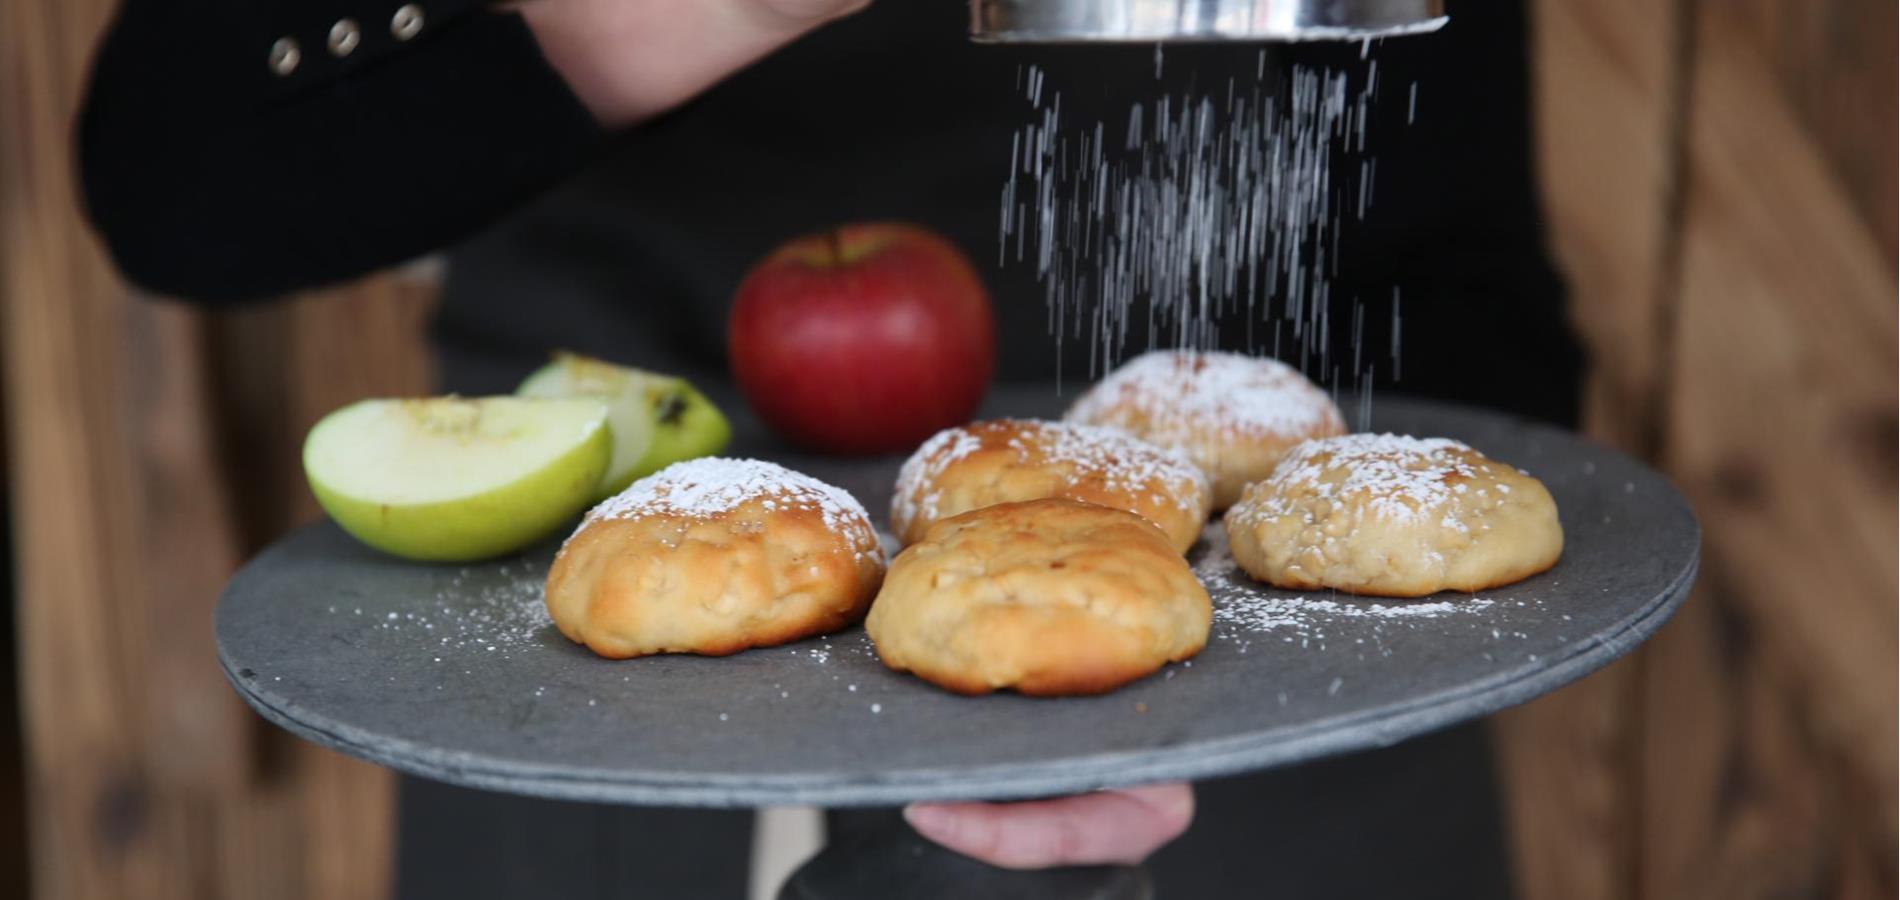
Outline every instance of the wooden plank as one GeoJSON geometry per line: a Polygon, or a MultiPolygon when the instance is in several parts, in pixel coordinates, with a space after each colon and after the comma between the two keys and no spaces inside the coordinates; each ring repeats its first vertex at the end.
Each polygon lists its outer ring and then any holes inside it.
{"type": "Polygon", "coordinates": [[[1542,197],[1551,229],[1551,249],[1570,286],[1572,321],[1592,354],[1593,367],[1586,389],[1588,427],[1592,434],[1624,448],[1640,450],[1646,439],[1640,432],[1660,414],[1654,392],[1666,354],[1658,349],[1659,298],[1664,286],[1676,149],[1676,88],[1681,72],[1673,4],[1636,0],[1577,3],[1572,0],[1537,0],[1532,5],[1536,129],[1542,197]]]}
{"type": "Polygon", "coordinates": [[[1900,5],[1888,0],[1740,0],[1724,12],[1738,36],[1761,54],[1770,69],[1771,79],[1826,161],[1855,211],[1870,228],[1892,265],[1898,255],[1896,217],[1900,212],[1896,188],[1900,167],[1895,166],[1900,129],[1896,129],[1895,110],[1900,107],[1900,79],[1896,79],[1896,32],[1900,30],[1900,5]]]}
{"type": "Polygon", "coordinates": [[[52,898],[375,898],[389,891],[394,800],[388,773],[292,741],[245,713],[216,670],[208,620],[219,587],[244,553],[313,512],[294,460],[303,429],[325,410],[362,394],[420,392],[428,378],[422,335],[430,287],[411,279],[379,279],[256,315],[275,324],[276,344],[232,345],[225,318],[136,299],[116,280],[76,208],[68,137],[92,43],[112,7],[110,0],[0,0],[0,314],[4,314],[5,402],[17,572],[17,621],[29,781],[32,883],[37,896],[52,898]],[[247,395],[229,381],[232,372],[262,373],[247,395]],[[234,481],[232,473],[263,469],[273,477],[234,481]],[[268,440],[233,441],[234,434],[266,435],[268,440]],[[262,402],[232,404],[240,394],[262,402]]]}
{"type": "MultiPolygon", "coordinates": [[[[1769,67],[1728,6],[1704,4],[1691,128],[1692,172],[1685,209],[1681,338],[1671,462],[1704,518],[1712,555],[1726,570],[1741,612],[1794,672],[1812,702],[1803,704],[1810,723],[1864,785],[1888,800],[1895,794],[1896,626],[1896,426],[1896,284],[1891,262],[1801,120],[1773,86],[1769,67]]],[[[1894,809],[1882,800],[1878,817],[1886,845],[1894,841],[1894,809]]]]}
{"type": "MultiPolygon", "coordinates": [[[[1554,253],[1569,282],[1573,322],[1592,354],[1593,366],[1586,388],[1586,429],[1601,441],[1639,452],[1655,438],[1663,412],[1656,389],[1664,359],[1657,327],[1666,280],[1676,136],[1677,34],[1671,4],[1629,0],[1581,4],[1563,0],[1538,0],[1532,4],[1537,144],[1543,196],[1554,253]]],[[[1645,652],[1583,682],[1495,718],[1493,728],[1511,827],[1518,887],[1524,900],[1620,900],[1634,895],[1640,863],[1640,688],[1645,678],[1645,652]]]]}
{"type": "Polygon", "coordinates": [[[1632,898],[1688,898],[1698,895],[1697,879],[1707,875],[1714,835],[1720,832],[1726,813],[1723,800],[1734,739],[1736,706],[1718,619],[1721,615],[1719,591],[1706,574],[1691,599],[1645,650],[1646,669],[1639,696],[1642,734],[1637,785],[1644,795],[1637,826],[1642,840],[1632,898]]]}
{"type": "Polygon", "coordinates": [[[1555,248],[1572,281],[1574,314],[1598,364],[1588,405],[1592,433],[1627,447],[1659,450],[1708,525],[1705,587],[1633,664],[1634,695],[1589,683],[1534,705],[1499,721],[1526,896],[1757,897],[1893,894],[1895,459],[1892,244],[1893,9],[1851,0],[1814,4],[1761,0],[1725,4],[1696,0],[1692,53],[1671,54],[1630,9],[1539,4],[1540,145],[1555,248]],[[1691,103],[1672,113],[1655,66],[1658,53],[1693,63],[1691,103]],[[1679,178],[1669,175],[1670,129],[1682,131],[1679,178]],[[1624,770],[1613,747],[1633,735],[1638,755],[1624,770]],[[1578,765],[1584,777],[1568,786],[1547,769],[1578,765]],[[1854,171],[1861,158],[1879,158],[1878,172],[1854,171]],[[1621,854],[1604,829],[1631,836],[1621,854]],[[1619,723],[1618,701],[1641,718],[1619,723]],[[1584,846],[1587,860],[1568,859],[1571,844],[1584,846]],[[1668,210],[1679,184],[1679,216],[1668,210]]]}
{"type": "Polygon", "coordinates": [[[1762,652],[1761,638],[1733,608],[1733,585],[1712,572],[1683,611],[1650,645],[1643,693],[1642,846],[1638,897],[1677,900],[1774,900],[1778,898],[1854,896],[1849,885],[1879,885],[1882,862],[1864,840],[1872,831],[1852,823],[1859,799],[1840,790],[1833,759],[1809,738],[1800,708],[1809,701],[1776,654],[1762,652]]]}
{"type": "Polygon", "coordinates": [[[108,275],[68,196],[72,179],[65,137],[85,60],[84,45],[72,36],[96,31],[107,10],[105,3],[44,4],[15,1],[0,9],[0,99],[6,100],[0,148],[0,240],[5,297],[5,366],[17,561],[17,609],[33,842],[34,886],[42,897],[77,897],[177,893],[179,868],[153,827],[167,818],[152,806],[155,789],[141,755],[141,681],[149,647],[139,638],[148,624],[133,569],[141,510],[126,504],[134,478],[125,425],[110,402],[123,361],[114,314],[123,293],[108,275]]]}
{"type": "Polygon", "coordinates": [[[1891,260],[1852,197],[1768,55],[1760,11],[1773,7],[1777,23],[1791,11],[1772,0],[1752,4],[1698,4],[1678,274],[1667,440],[1669,469],[1690,494],[1707,527],[1704,585],[1695,602],[1645,653],[1640,892],[1644,898],[1819,897],[1893,892],[1893,855],[1868,849],[1891,846],[1893,613],[1893,326],[1891,260]],[[1829,721],[1859,723],[1853,733],[1829,733],[1829,721]]]}
{"type": "Polygon", "coordinates": [[[1492,724],[1507,814],[1519,896],[1527,900],[1618,900],[1629,897],[1636,865],[1631,844],[1634,813],[1629,792],[1633,777],[1631,755],[1637,736],[1630,697],[1641,676],[1638,660],[1624,660],[1577,684],[1495,717],[1492,724]]]}
{"type": "Polygon", "coordinates": [[[1823,896],[1831,862],[1822,762],[1806,747],[1788,705],[1799,700],[1772,657],[1753,651],[1746,640],[1728,649],[1736,651],[1725,668],[1730,720],[1723,757],[1714,761],[1718,790],[1710,796],[1714,840],[1701,849],[1708,855],[1673,873],[1651,867],[1657,878],[1646,896],[1752,900],[1823,896]]]}
{"type": "Polygon", "coordinates": [[[220,590],[239,560],[223,461],[216,450],[203,321],[196,313],[173,305],[122,303],[126,343],[133,347],[117,380],[123,387],[115,410],[127,426],[136,492],[134,504],[138,566],[135,593],[145,620],[137,639],[145,643],[147,659],[135,702],[146,715],[141,741],[144,765],[156,783],[171,789],[190,788],[225,794],[241,790],[251,777],[250,716],[233,698],[204,636],[220,590]]]}

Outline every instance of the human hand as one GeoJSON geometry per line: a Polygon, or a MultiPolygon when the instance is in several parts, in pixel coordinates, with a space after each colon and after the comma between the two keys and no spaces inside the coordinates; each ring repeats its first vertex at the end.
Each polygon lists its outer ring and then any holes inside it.
{"type": "Polygon", "coordinates": [[[1025,869],[1080,865],[1137,863],[1184,832],[1193,818],[1194,796],[1186,784],[1168,784],[1014,803],[915,804],[903,810],[906,819],[921,835],[952,850],[1000,867],[1025,869]]]}
{"type": "Polygon", "coordinates": [[[865,7],[870,0],[519,0],[514,5],[534,33],[547,59],[602,125],[621,127],[653,116],[694,97],[722,79],[817,26],[865,7]]]}

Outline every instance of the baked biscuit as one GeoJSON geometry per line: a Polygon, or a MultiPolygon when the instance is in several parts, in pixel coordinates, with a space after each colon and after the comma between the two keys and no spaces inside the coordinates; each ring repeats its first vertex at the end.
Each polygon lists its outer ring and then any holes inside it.
{"type": "Polygon", "coordinates": [[[607,658],[624,658],[660,653],[724,655],[837,630],[859,620],[875,594],[885,568],[883,553],[866,512],[848,492],[779,466],[754,460],[706,458],[671,465],[596,506],[559,552],[549,572],[545,594],[547,609],[562,634],[607,658]]]}
{"type": "Polygon", "coordinates": [[[1094,694],[1108,691],[1199,652],[1206,640],[1212,615],[1208,594],[1166,536],[1150,522],[1129,512],[1066,499],[1052,498],[990,506],[939,521],[895,559],[865,625],[884,663],[958,693],[977,694],[1007,688],[1034,695],[1094,694]]]}
{"type": "Polygon", "coordinates": [[[1268,479],[1249,487],[1241,501],[1227,512],[1224,521],[1235,561],[1252,576],[1282,588],[1298,590],[1335,589],[1352,593],[1396,597],[1419,597],[1445,590],[1478,591],[1511,583],[1551,568],[1562,554],[1563,534],[1554,500],[1541,482],[1453,440],[1358,434],[1308,442],[1290,451],[1268,479]]]}
{"type": "Polygon", "coordinates": [[[892,531],[904,543],[916,542],[935,521],[989,505],[1057,496],[1134,512],[1160,527],[1179,552],[1186,552],[1198,539],[1210,513],[1210,490],[1202,472],[1178,453],[1161,449],[1119,431],[1069,423],[1003,418],[947,429],[925,442],[904,464],[897,480],[892,510],[892,531]]]}
{"type": "Polygon", "coordinates": [[[1296,370],[1272,359],[1217,352],[1153,351],[1131,359],[1078,398],[1064,417],[1067,421],[1115,427],[1160,446],[1181,451],[1205,472],[1212,485],[1214,510],[1232,506],[1246,485],[1265,478],[1286,449],[1307,439],[1342,434],[1346,428],[1338,408],[1326,394],[1296,370]]]}

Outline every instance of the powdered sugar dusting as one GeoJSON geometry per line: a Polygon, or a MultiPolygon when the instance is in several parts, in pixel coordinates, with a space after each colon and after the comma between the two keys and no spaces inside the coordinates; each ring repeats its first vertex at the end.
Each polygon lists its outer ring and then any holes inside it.
{"type": "Polygon", "coordinates": [[[756,500],[769,509],[780,506],[818,511],[827,526],[862,546],[876,544],[868,515],[860,503],[848,492],[807,475],[761,460],[708,457],[677,463],[632,484],[628,488],[591,509],[582,527],[594,521],[653,515],[666,515],[711,520],[756,500]]]}
{"type": "Polygon", "coordinates": [[[1249,579],[1233,559],[1224,527],[1216,521],[1203,532],[1204,547],[1194,564],[1194,571],[1207,587],[1213,604],[1213,629],[1215,636],[1244,643],[1264,634],[1285,630],[1287,640],[1297,639],[1303,645],[1326,640],[1328,626],[1345,619],[1396,622],[1431,620],[1482,613],[1494,607],[1499,601],[1484,598],[1466,597],[1434,601],[1384,600],[1337,595],[1323,598],[1284,595],[1249,579]]]}
{"type": "Polygon", "coordinates": [[[1000,419],[947,429],[930,438],[902,465],[897,482],[893,510],[897,522],[915,521],[919,515],[935,520],[940,514],[941,491],[931,489],[954,464],[980,450],[1008,448],[1018,464],[1027,466],[1045,464],[1067,468],[1075,478],[1100,478],[1105,489],[1134,496],[1150,493],[1185,510],[1195,510],[1208,489],[1205,473],[1177,451],[1163,448],[1114,429],[1082,424],[1024,419],[1000,419]]]}
{"type": "MultiPolygon", "coordinates": [[[[1103,476],[1107,487],[1112,490],[1134,493],[1156,483],[1190,483],[1208,490],[1206,474],[1178,451],[1152,444],[1115,429],[1075,423],[1037,422],[1037,444],[1026,446],[1022,437],[1011,438],[1009,445],[1025,455],[1040,451],[1047,460],[1103,476]]],[[[1190,491],[1177,491],[1174,504],[1183,509],[1194,509],[1197,505],[1190,491]]]]}
{"type": "Polygon", "coordinates": [[[535,645],[553,624],[542,599],[545,577],[531,559],[500,564],[494,579],[465,568],[441,581],[429,603],[419,609],[399,611],[369,609],[353,604],[338,604],[327,607],[329,614],[363,620],[366,627],[376,632],[421,634],[420,638],[406,641],[429,651],[433,663],[450,667],[476,659],[506,659],[535,645]]]}
{"type": "Polygon", "coordinates": [[[1140,355],[1114,371],[1076,401],[1065,418],[1071,421],[1113,425],[1134,418],[1146,423],[1145,432],[1151,439],[1163,434],[1167,443],[1199,433],[1288,438],[1345,430],[1343,420],[1333,401],[1298,371],[1274,359],[1223,352],[1155,351],[1140,355]]]}
{"type": "Polygon", "coordinates": [[[1442,526],[1459,531],[1469,530],[1465,524],[1445,511],[1455,494],[1468,489],[1466,483],[1480,474],[1473,464],[1474,451],[1463,443],[1443,438],[1420,438],[1389,434],[1356,434],[1304,442],[1288,452],[1265,483],[1270,487],[1259,492],[1259,504],[1248,504],[1240,516],[1275,517],[1294,513],[1295,498],[1316,496],[1331,502],[1363,503],[1372,516],[1402,522],[1438,515],[1442,526]]]}
{"type": "Polygon", "coordinates": [[[439,635],[438,644],[445,649],[494,651],[506,654],[525,649],[534,644],[539,635],[553,625],[543,598],[545,578],[529,560],[502,566],[502,580],[490,582],[472,590],[461,587],[469,575],[457,575],[435,597],[428,614],[416,617],[419,625],[439,635]]]}
{"type": "Polygon", "coordinates": [[[803,658],[819,664],[827,664],[836,657],[848,663],[877,660],[875,647],[867,634],[861,629],[819,636],[803,644],[792,647],[789,652],[796,658],[803,658]]]}
{"type": "Polygon", "coordinates": [[[934,482],[951,464],[982,448],[982,441],[966,425],[941,430],[924,442],[901,466],[896,484],[893,510],[894,518],[899,521],[914,521],[920,512],[934,520],[938,515],[939,495],[936,491],[919,498],[918,489],[921,485],[934,482]]]}

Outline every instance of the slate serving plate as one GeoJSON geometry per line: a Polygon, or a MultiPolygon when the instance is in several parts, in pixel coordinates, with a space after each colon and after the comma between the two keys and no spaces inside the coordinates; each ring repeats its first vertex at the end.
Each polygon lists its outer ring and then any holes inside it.
{"type": "MultiPolygon", "coordinates": [[[[1216,600],[1214,633],[1201,656],[1104,697],[1062,699],[954,696],[880,666],[861,630],[726,658],[666,657],[608,662],[561,638],[540,608],[540,588],[555,542],[513,559],[466,567],[407,564],[363,548],[327,522],[293,533],[243,568],[226,589],[214,623],[221,664],[234,687],[263,717],[309,740],[399,770],[463,785],[541,796],[634,804],[743,807],[794,804],[837,806],[1052,795],[1135,783],[1227,775],[1385,744],[1530,700],[1600,668],[1651,635],[1686,597],[1697,570],[1700,533],[1691,509],[1667,480],[1633,460],[1557,430],[1457,407],[1382,399],[1372,414],[1375,429],[1457,437],[1546,481],[1559,503],[1567,538],[1566,556],[1553,571],[1497,592],[1398,602],[1272,591],[1233,571],[1218,540],[1204,540],[1191,557],[1216,600]]],[[[779,453],[784,462],[850,489],[881,520],[897,463],[806,459],[779,453]]],[[[998,397],[987,413],[1045,412],[1056,401],[1049,393],[998,397]]]]}

